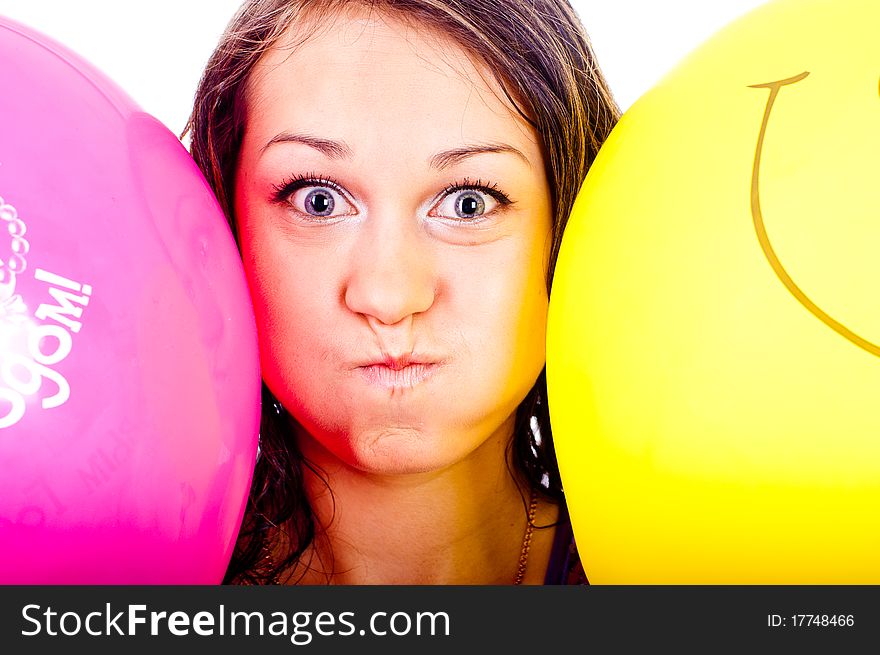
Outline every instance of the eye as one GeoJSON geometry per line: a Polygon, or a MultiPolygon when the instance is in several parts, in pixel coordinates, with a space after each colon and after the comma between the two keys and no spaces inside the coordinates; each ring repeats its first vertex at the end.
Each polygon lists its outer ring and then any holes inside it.
{"type": "Polygon", "coordinates": [[[465,183],[453,185],[445,190],[440,200],[429,213],[432,216],[461,221],[477,220],[484,216],[489,215],[499,207],[511,204],[507,196],[494,187],[485,186],[480,183],[472,184],[466,181],[465,183]]]}
{"type": "Polygon", "coordinates": [[[474,189],[467,189],[456,192],[447,193],[431,212],[432,215],[459,220],[476,219],[493,210],[498,203],[494,198],[474,189]]]}
{"type": "Polygon", "coordinates": [[[315,219],[335,218],[357,214],[357,210],[346,198],[339,185],[332,181],[327,179],[316,178],[309,176],[288,181],[275,188],[275,201],[289,206],[299,213],[315,219]]]}
{"type": "Polygon", "coordinates": [[[350,214],[352,209],[349,203],[336,191],[327,187],[305,187],[296,191],[289,199],[290,204],[297,210],[308,215],[323,218],[350,214]]]}

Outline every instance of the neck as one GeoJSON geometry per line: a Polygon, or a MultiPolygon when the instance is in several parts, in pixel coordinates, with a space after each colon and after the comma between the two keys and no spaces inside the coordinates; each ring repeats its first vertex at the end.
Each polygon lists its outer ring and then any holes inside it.
{"type": "MultiPolygon", "coordinates": [[[[511,584],[517,574],[527,522],[529,492],[522,493],[508,470],[507,447],[513,428],[513,419],[463,460],[440,471],[395,475],[368,473],[348,466],[303,432],[297,434],[303,454],[322,476],[307,472],[306,491],[316,518],[318,535],[291,578],[302,583],[327,584],[511,584]]],[[[526,582],[534,581],[546,568],[545,538],[533,538],[526,582]]],[[[536,520],[555,519],[555,508],[543,504],[536,520]]]]}

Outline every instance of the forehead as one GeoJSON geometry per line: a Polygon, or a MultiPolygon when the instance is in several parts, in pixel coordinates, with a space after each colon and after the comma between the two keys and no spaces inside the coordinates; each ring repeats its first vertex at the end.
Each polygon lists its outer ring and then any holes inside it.
{"type": "Polygon", "coordinates": [[[329,15],[309,15],[299,19],[259,61],[250,78],[247,91],[247,131],[267,132],[289,130],[352,140],[366,140],[370,133],[387,140],[390,131],[400,137],[442,150],[453,141],[502,141],[521,148],[539,149],[535,132],[521,117],[487,67],[438,29],[366,8],[359,2],[329,15]]]}

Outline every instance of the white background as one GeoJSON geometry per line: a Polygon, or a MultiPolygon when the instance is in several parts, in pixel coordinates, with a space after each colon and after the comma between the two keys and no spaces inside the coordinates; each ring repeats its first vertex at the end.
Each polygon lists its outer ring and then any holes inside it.
{"type": "MultiPolygon", "coordinates": [[[[0,16],[11,18],[51,36],[96,65],[150,113],[179,135],[188,117],[192,97],[203,67],[240,0],[149,0],[141,2],[114,0],[0,0],[0,16]]],[[[591,37],[599,62],[622,109],[626,109],[689,52],[723,26],[765,0],[576,0],[572,1],[591,37]]]]}

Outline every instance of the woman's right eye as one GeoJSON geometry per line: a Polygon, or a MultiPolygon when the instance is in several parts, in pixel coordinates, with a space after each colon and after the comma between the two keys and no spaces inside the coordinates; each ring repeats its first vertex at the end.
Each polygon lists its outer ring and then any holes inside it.
{"type": "Polygon", "coordinates": [[[315,219],[329,219],[358,214],[357,211],[336,186],[317,180],[301,180],[288,183],[277,189],[276,199],[291,207],[299,213],[315,219]]]}

